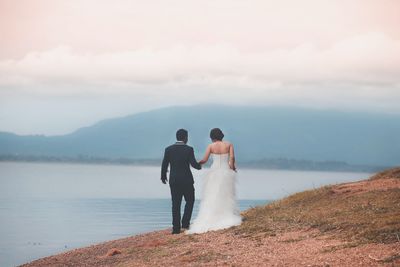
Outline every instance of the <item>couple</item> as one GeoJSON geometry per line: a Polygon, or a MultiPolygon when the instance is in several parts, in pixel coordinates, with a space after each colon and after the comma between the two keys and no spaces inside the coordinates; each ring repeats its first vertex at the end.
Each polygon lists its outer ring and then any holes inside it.
{"type": "Polygon", "coordinates": [[[219,128],[215,128],[210,131],[210,136],[212,143],[207,147],[204,158],[199,162],[196,161],[193,148],[187,145],[188,137],[188,133],[184,128],[177,131],[176,136],[177,142],[166,148],[162,163],[161,174],[161,180],[165,185],[167,182],[167,176],[168,166],[170,166],[170,173],[169,182],[172,200],[173,234],[180,234],[181,228],[185,229],[187,234],[202,233],[212,230],[224,229],[241,223],[241,218],[238,210],[236,206],[235,191],[235,174],[236,170],[235,163],[234,149],[231,143],[223,141],[224,134],[219,128]],[[202,165],[208,161],[211,154],[214,161],[207,175],[205,175],[203,183],[203,193],[198,215],[192,225],[190,222],[195,198],[194,193],[194,182],[190,167],[200,170],[202,165]],[[183,216],[181,222],[181,208],[182,196],[186,202],[183,216]]]}

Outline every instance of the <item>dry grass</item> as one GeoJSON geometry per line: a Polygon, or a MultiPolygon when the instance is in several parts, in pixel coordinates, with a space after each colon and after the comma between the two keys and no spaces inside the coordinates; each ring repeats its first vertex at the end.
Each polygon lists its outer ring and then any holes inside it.
{"type": "Polygon", "coordinates": [[[370,180],[383,179],[400,179],[400,168],[392,168],[394,169],[389,169],[376,174],[370,178],[370,180]]]}
{"type": "MultiPolygon", "coordinates": [[[[343,190],[343,185],[328,186],[295,194],[266,206],[253,208],[243,213],[245,220],[243,224],[235,230],[238,234],[253,235],[263,233],[267,235],[273,235],[277,233],[304,227],[317,228],[323,233],[332,233],[336,237],[356,244],[375,243],[389,243],[400,242],[400,188],[389,187],[385,189],[381,186],[377,191],[373,188],[364,191],[359,189],[352,191],[354,186],[349,184],[349,190],[343,190]]],[[[400,168],[396,168],[378,174],[370,178],[367,183],[380,179],[391,179],[378,182],[393,182],[393,178],[400,179],[400,168]]]]}

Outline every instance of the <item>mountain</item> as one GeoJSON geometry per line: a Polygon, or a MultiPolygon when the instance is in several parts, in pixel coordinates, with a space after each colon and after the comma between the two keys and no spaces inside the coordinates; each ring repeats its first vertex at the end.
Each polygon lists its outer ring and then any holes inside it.
{"type": "Polygon", "coordinates": [[[238,161],[248,161],[275,158],[284,158],[315,161],[342,161],[352,164],[366,164],[392,166],[400,164],[400,115],[328,111],[293,108],[234,106],[201,105],[163,108],[119,118],[103,120],[89,127],[81,128],[70,134],[59,136],[49,136],[37,135],[21,136],[4,132],[0,133],[0,155],[66,156],[70,157],[87,156],[110,158],[157,159],[162,157],[164,147],[174,142],[176,129],[185,128],[189,130],[189,142],[201,156],[209,140],[209,130],[214,127],[223,129],[226,139],[235,143],[238,161]]]}

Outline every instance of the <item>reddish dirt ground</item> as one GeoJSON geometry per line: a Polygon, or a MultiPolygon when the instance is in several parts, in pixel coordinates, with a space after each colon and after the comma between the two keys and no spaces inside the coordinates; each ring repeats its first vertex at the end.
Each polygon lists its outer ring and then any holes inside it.
{"type": "Polygon", "coordinates": [[[199,235],[171,235],[169,230],[163,230],[103,243],[84,248],[74,250],[57,255],[40,259],[23,266],[400,266],[400,259],[386,263],[383,261],[389,261],[391,256],[396,255],[400,252],[400,242],[393,244],[368,244],[355,247],[348,247],[346,242],[333,239],[332,236],[322,236],[314,230],[306,230],[290,232],[275,236],[255,236],[249,237],[236,235],[230,230],[215,231],[199,235]]]}

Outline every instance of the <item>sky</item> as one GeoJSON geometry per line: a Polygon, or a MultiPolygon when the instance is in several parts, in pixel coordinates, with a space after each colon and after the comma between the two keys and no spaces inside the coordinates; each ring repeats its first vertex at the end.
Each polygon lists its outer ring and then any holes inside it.
{"type": "Polygon", "coordinates": [[[279,1],[205,0],[201,1],[181,0],[162,1],[92,0],[0,0],[0,130],[20,134],[34,134],[57,135],[68,133],[101,120],[173,105],[218,104],[241,105],[265,105],[400,114],[400,0],[325,0],[279,1]]]}

